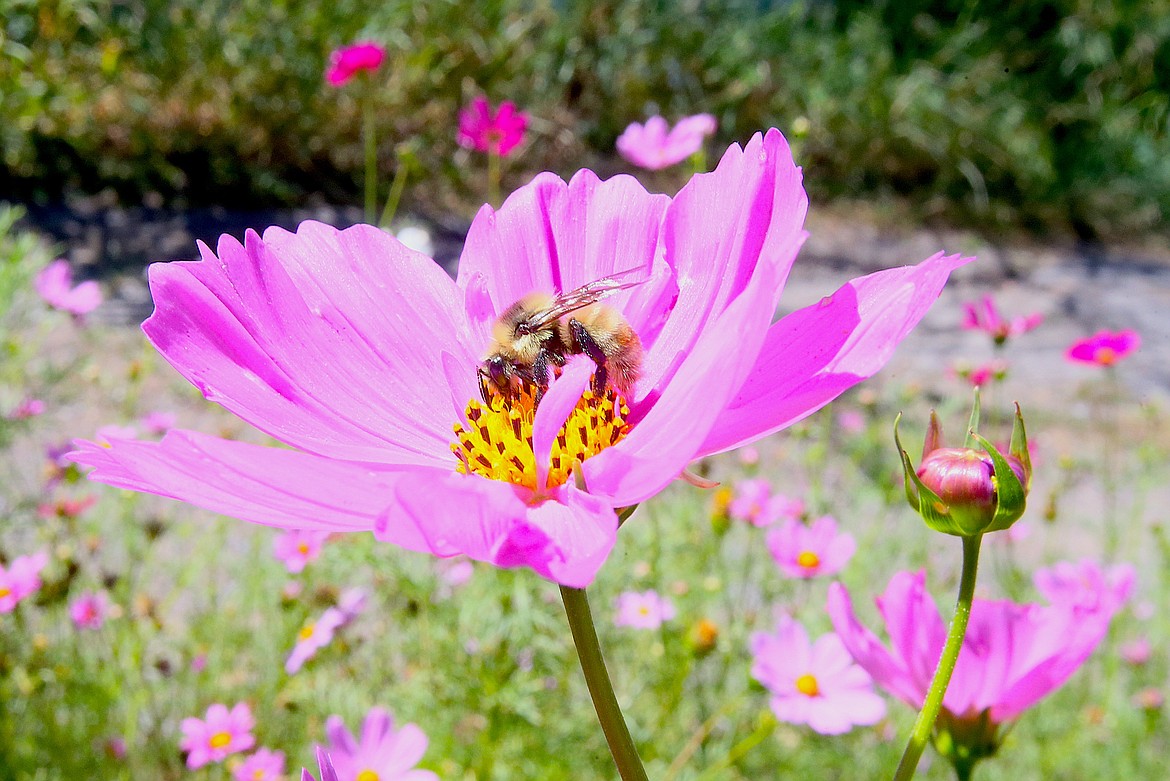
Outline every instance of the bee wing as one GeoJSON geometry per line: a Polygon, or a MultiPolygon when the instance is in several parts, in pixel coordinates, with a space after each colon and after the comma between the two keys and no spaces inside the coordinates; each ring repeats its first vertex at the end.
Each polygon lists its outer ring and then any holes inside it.
{"type": "Polygon", "coordinates": [[[555,322],[565,315],[594,303],[618,291],[635,287],[646,281],[645,277],[636,280],[630,279],[634,274],[644,273],[643,269],[637,268],[626,270],[594,281],[572,290],[560,293],[555,297],[550,305],[531,314],[526,323],[531,330],[538,330],[555,322]]]}

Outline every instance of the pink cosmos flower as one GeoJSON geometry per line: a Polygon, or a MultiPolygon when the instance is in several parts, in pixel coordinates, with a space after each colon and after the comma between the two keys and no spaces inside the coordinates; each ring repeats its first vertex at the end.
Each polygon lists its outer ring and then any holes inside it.
{"type": "Polygon", "coordinates": [[[853,662],[841,641],[835,634],[829,633],[812,642],[802,624],[784,616],[773,633],[756,632],[751,637],[751,650],[754,658],[751,675],[771,692],[771,708],[778,719],[788,723],[805,724],[820,734],[834,735],[848,732],[855,726],[867,726],[879,722],[886,713],[885,701],[874,692],[869,674],[853,662]]]}
{"type": "Polygon", "coordinates": [[[77,499],[67,498],[59,498],[53,501],[38,504],[37,509],[38,516],[46,519],[55,518],[74,519],[79,517],[97,502],[97,496],[89,495],[77,499]]]}
{"type": "Polygon", "coordinates": [[[74,287],[72,283],[72,273],[68,262],[62,258],[51,263],[34,278],[34,288],[44,301],[53,308],[67,312],[76,317],[81,317],[91,312],[101,304],[103,298],[97,281],[85,281],[74,287]]]}
{"type": "Polygon", "coordinates": [[[330,63],[325,75],[327,82],[333,86],[340,87],[347,83],[358,74],[377,70],[382,64],[386,55],[385,49],[379,44],[367,41],[344,46],[332,52],[330,56],[330,63]]]}
{"type": "Polygon", "coordinates": [[[1132,640],[1123,645],[1120,649],[1121,658],[1128,664],[1136,666],[1140,666],[1149,662],[1152,656],[1152,647],[1148,638],[1140,637],[1132,640]]]}
{"type": "Polygon", "coordinates": [[[140,423],[147,431],[153,434],[165,434],[168,430],[176,425],[176,416],[173,412],[159,411],[152,411],[141,418],[140,423]]]}
{"type": "Polygon", "coordinates": [[[289,675],[295,674],[311,658],[322,648],[329,644],[337,631],[349,623],[365,608],[366,594],[362,589],[349,589],[342,593],[337,605],[326,609],[317,621],[306,623],[299,632],[296,643],[286,662],[285,669],[289,675]]]}
{"type": "Polygon", "coordinates": [[[951,271],[971,259],[938,254],[917,265],[886,270],[852,281],[824,299],[771,323],[785,279],[802,241],[806,198],[785,140],[776,130],[729,149],[714,172],[695,176],[674,199],[648,193],[630,176],[603,181],[583,170],[568,183],[547,173],[513,193],[497,212],[485,205],[472,224],[454,282],[441,267],[372,226],[344,230],[306,221],[294,235],[278,228],[219,241],[218,255],[201,245],[202,261],[154,264],[149,271],[156,310],[142,328],[170,363],[207,396],[290,447],[265,447],[174,428],[159,442],[114,439],[106,443],[80,441],[72,459],[93,468],[92,480],[167,496],[250,521],[285,528],[368,532],[404,548],[447,557],[460,554],[503,567],[528,566],[547,579],[578,588],[591,582],[616,540],[618,508],[630,507],[660,492],[697,458],[738,447],[800,420],[880,368],[934,301],[951,271]],[[641,377],[629,396],[584,394],[596,369],[588,357],[574,356],[535,410],[531,394],[482,403],[477,375],[499,313],[532,290],[569,290],[618,272],[644,275],[642,283],[606,298],[640,337],[644,349],[641,377]]]}
{"type": "Polygon", "coordinates": [[[18,603],[35,593],[41,586],[40,574],[49,561],[47,551],[40,551],[36,553],[17,557],[6,567],[0,563],[0,613],[10,613],[18,603]]]}
{"type": "Polygon", "coordinates": [[[657,629],[666,621],[672,620],[677,613],[670,599],[660,596],[654,589],[643,592],[628,591],[619,595],[616,601],[617,614],[614,620],[615,626],[643,629],[657,629]]]}
{"type": "Polygon", "coordinates": [[[251,731],[254,727],[254,720],[248,704],[240,702],[229,711],[225,705],[217,703],[209,706],[204,719],[190,717],[183,719],[180,725],[183,735],[180,742],[180,748],[188,753],[186,763],[188,768],[195,769],[213,762],[221,761],[231,754],[246,751],[256,743],[251,731]]]}
{"type": "Polygon", "coordinates": [[[1044,316],[1039,312],[1006,320],[1001,317],[991,296],[987,295],[977,302],[967,302],[963,303],[964,313],[962,328],[969,330],[980,330],[989,334],[997,344],[1003,344],[1007,339],[1033,330],[1043,322],[1044,316]]]}
{"type": "Polygon", "coordinates": [[[26,398],[21,401],[4,416],[10,420],[22,420],[38,416],[42,414],[46,411],[46,405],[44,401],[36,398],[26,398]]]}
{"type": "Polygon", "coordinates": [[[973,387],[985,387],[993,381],[1002,381],[1006,376],[1008,368],[1007,362],[1000,360],[995,360],[976,366],[972,366],[964,364],[956,365],[952,369],[954,375],[966,381],[973,387]]]}
{"type": "Polygon", "coordinates": [[[728,514],[734,519],[747,522],[757,527],[764,527],[783,519],[792,519],[801,517],[805,511],[804,501],[781,494],[773,494],[770,483],[766,479],[757,478],[739,481],[735,486],[733,497],[728,507],[728,514]]]}
{"type": "MultiPolygon", "coordinates": [[[[1068,679],[1078,669],[1105,636],[1112,614],[1112,610],[1089,610],[1069,605],[1047,606],[975,599],[965,640],[943,703],[942,722],[977,724],[986,715],[992,726],[1013,720],[1068,679]]],[[[834,627],[855,660],[871,674],[879,685],[914,708],[920,708],[945,643],[946,625],[925,589],[925,573],[897,573],[877,602],[891,637],[888,647],[857,621],[848,592],[838,582],[830,585],[828,611],[834,627]]]]}
{"type": "Polygon", "coordinates": [[[69,609],[70,616],[75,626],[79,629],[97,630],[101,628],[109,615],[111,606],[108,596],[103,590],[98,592],[86,592],[71,603],[69,609]]]}
{"type": "Polygon", "coordinates": [[[330,535],[329,531],[296,529],[290,529],[278,535],[273,541],[273,555],[284,564],[289,573],[301,573],[308,563],[317,559],[320,554],[324,544],[330,535]]]}
{"type": "Polygon", "coordinates": [[[1102,330],[1092,336],[1074,342],[1067,350],[1066,357],[1069,361],[1102,366],[1110,366],[1139,348],[1141,341],[1140,336],[1136,331],[1128,330],[1113,332],[1102,330]]]}
{"type": "Polygon", "coordinates": [[[823,516],[806,525],[798,520],[790,519],[781,528],[771,531],[767,537],[767,545],[777,565],[785,576],[804,579],[835,574],[841,570],[856,551],[856,543],[852,535],[846,532],[838,533],[836,520],[830,516],[823,516]]]}
{"type": "Polygon", "coordinates": [[[1092,610],[1104,610],[1110,613],[1117,611],[1132,595],[1135,587],[1136,573],[1133,566],[1125,563],[1104,568],[1091,558],[1085,558],[1077,562],[1058,562],[1051,567],[1038,570],[1033,574],[1033,581],[1038,591],[1052,604],[1064,604],[1092,610]]]}
{"type": "Polygon", "coordinates": [[[525,113],[517,111],[514,103],[510,101],[503,101],[495,112],[484,96],[477,96],[468,107],[464,108],[460,113],[457,139],[460,145],[482,152],[491,152],[502,157],[507,155],[522,142],[527,126],[528,118],[525,113]]]}
{"type": "Polygon", "coordinates": [[[328,751],[339,781],[366,781],[371,778],[380,781],[437,781],[438,776],[429,771],[414,769],[426,750],[428,739],[417,725],[407,723],[395,731],[391,714],[382,707],[374,707],[368,713],[363,723],[360,740],[356,739],[348,730],[339,716],[330,716],[326,723],[326,734],[329,741],[328,751]]]}
{"type": "Polygon", "coordinates": [[[645,124],[631,123],[616,141],[617,151],[627,160],[643,168],[651,170],[659,170],[685,160],[702,148],[705,138],[715,132],[717,125],[716,120],[711,114],[700,114],[681,118],[672,130],[662,116],[651,117],[645,124]]]}
{"type": "Polygon", "coordinates": [[[285,768],[285,754],[280,751],[275,751],[261,747],[233,769],[232,776],[235,781],[283,781],[285,768]]]}

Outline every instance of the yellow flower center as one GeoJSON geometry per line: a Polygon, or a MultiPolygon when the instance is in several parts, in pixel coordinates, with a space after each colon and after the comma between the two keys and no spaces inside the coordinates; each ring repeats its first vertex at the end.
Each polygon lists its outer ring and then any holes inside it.
{"type": "Polygon", "coordinates": [[[299,631],[298,636],[301,641],[307,640],[313,636],[315,629],[315,624],[311,623],[307,624],[299,631]]]}
{"type": "Polygon", "coordinates": [[[296,546],[296,550],[302,555],[307,555],[310,549],[308,544],[305,542],[301,542],[296,546]]]}
{"type": "Polygon", "coordinates": [[[0,586],[0,598],[6,597],[12,594],[12,589],[8,588],[9,587],[0,586]]]}
{"type": "Polygon", "coordinates": [[[1117,358],[1117,354],[1115,350],[1109,347],[1102,347],[1096,349],[1094,353],[1094,358],[1097,363],[1108,366],[1116,362],[1117,358]]]}
{"type": "MultiPolygon", "coordinates": [[[[472,399],[465,410],[467,424],[457,423],[453,428],[458,441],[450,446],[459,460],[456,471],[508,482],[537,491],[536,460],[533,443],[533,424],[536,406],[532,388],[526,387],[512,396],[495,395],[488,404],[472,399]]],[[[627,405],[609,388],[604,395],[598,396],[586,389],[552,443],[546,483],[541,489],[552,489],[567,482],[575,466],[622,440],[629,430],[627,405]]]]}
{"type": "Polygon", "coordinates": [[[374,771],[367,768],[357,774],[355,781],[380,781],[380,776],[374,771]]]}
{"type": "Polygon", "coordinates": [[[258,769],[252,772],[252,777],[253,781],[264,781],[268,776],[268,772],[264,769],[258,769]]]}
{"type": "Polygon", "coordinates": [[[797,564],[801,567],[807,569],[812,569],[818,567],[820,563],[820,557],[814,552],[805,550],[799,553],[796,560],[797,564]]]}
{"type": "Polygon", "coordinates": [[[798,677],[795,682],[795,687],[800,693],[810,697],[818,696],[819,692],[819,686],[816,678],[811,674],[806,673],[798,677]]]}
{"type": "Polygon", "coordinates": [[[213,734],[209,739],[208,744],[211,749],[219,749],[227,747],[232,742],[232,737],[230,733],[223,731],[213,734]]]}

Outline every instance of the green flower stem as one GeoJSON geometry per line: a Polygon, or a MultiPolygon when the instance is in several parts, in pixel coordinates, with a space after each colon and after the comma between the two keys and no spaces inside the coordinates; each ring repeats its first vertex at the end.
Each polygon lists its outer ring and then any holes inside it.
{"type": "Polygon", "coordinates": [[[585,590],[561,585],[560,589],[572,635],[592,700],[616,766],[623,781],[649,781],[620,709],[604,662],[585,590]]]}
{"type": "Polygon", "coordinates": [[[376,144],[376,132],[375,117],[372,102],[367,94],[363,107],[363,121],[362,130],[365,161],[364,184],[364,213],[366,222],[372,224],[375,217],[376,205],[377,167],[376,144]]]}
{"type": "Polygon", "coordinates": [[[921,756],[930,737],[939,712],[961,648],[969,620],[978,566],[978,560],[982,535],[963,537],[963,564],[958,596],[954,613],[940,660],[927,693],[925,701],[916,721],[909,741],[894,776],[894,781],[909,781],[913,776],[921,756]]]}
{"type": "Polygon", "coordinates": [[[395,215],[409,175],[409,165],[404,155],[398,154],[397,159],[397,164],[387,200],[378,223],[379,227],[389,230],[393,219],[395,215]]]}
{"type": "Polygon", "coordinates": [[[762,721],[753,733],[738,743],[721,759],[709,767],[698,777],[697,781],[712,781],[717,778],[721,778],[723,771],[730,767],[774,732],[776,725],[775,719],[768,718],[762,721]]]}
{"type": "Polygon", "coordinates": [[[487,172],[488,184],[488,201],[494,209],[500,207],[501,170],[501,156],[494,145],[488,152],[488,168],[487,172]]]}

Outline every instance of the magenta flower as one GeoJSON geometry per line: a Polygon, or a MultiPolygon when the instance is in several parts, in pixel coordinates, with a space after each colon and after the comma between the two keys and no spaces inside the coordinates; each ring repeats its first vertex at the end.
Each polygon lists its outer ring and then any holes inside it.
{"type": "Polygon", "coordinates": [[[886,713],[885,701],[873,691],[871,677],[851,659],[840,639],[832,633],[823,635],[812,643],[802,624],[784,616],[773,633],[755,632],[751,638],[751,650],[754,658],[751,675],[771,692],[771,707],[778,720],[795,724],[804,724],[820,734],[834,735],[848,732],[855,726],[875,725],[886,713]]]}
{"type": "Polygon", "coordinates": [[[1129,329],[1116,332],[1102,330],[1092,336],[1074,342],[1067,350],[1066,357],[1069,361],[1102,366],[1110,366],[1139,348],[1141,342],[1140,335],[1135,331],[1129,329]]]}
{"type": "Polygon", "coordinates": [[[781,528],[772,530],[767,537],[767,545],[778,567],[786,577],[805,579],[835,574],[841,570],[856,551],[856,543],[852,535],[846,532],[838,533],[836,520],[830,516],[823,516],[806,525],[798,520],[790,519],[781,528]]]}
{"type": "Polygon", "coordinates": [[[306,623],[299,632],[296,643],[286,662],[285,669],[289,675],[295,674],[311,658],[322,648],[329,644],[337,631],[352,621],[365,608],[366,594],[362,589],[352,588],[342,593],[336,606],[326,609],[317,621],[306,623]]]}
{"type": "Polygon", "coordinates": [[[248,704],[240,702],[229,711],[225,705],[217,703],[209,706],[204,719],[190,717],[183,719],[180,725],[183,735],[180,742],[180,748],[188,753],[186,763],[188,768],[195,769],[213,762],[221,761],[231,754],[246,751],[256,743],[251,731],[254,727],[254,720],[248,704]]]}
{"type": "Polygon", "coordinates": [[[406,724],[397,730],[393,729],[393,719],[388,711],[380,707],[374,707],[368,713],[363,723],[360,741],[350,733],[339,716],[330,716],[326,723],[326,733],[329,741],[328,752],[340,781],[367,781],[372,778],[381,781],[437,781],[438,777],[430,771],[414,769],[426,750],[428,738],[416,724],[406,724]]]}
{"type": "Polygon", "coordinates": [[[964,313],[962,328],[969,330],[981,330],[990,335],[996,344],[1003,344],[1007,339],[1033,330],[1043,322],[1044,316],[1039,312],[1006,320],[1001,317],[991,296],[987,295],[977,302],[967,302],[963,303],[964,313]]]}
{"type": "Polygon", "coordinates": [[[332,52],[330,56],[330,62],[325,75],[327,82],[336,87],[341,87],[360,73],[371,73],[381,66],[387,53],[381,45],[366,41],[344,46],[332,52]]]}
{"type": "MultiPolygon", "coordinates": [[[[320,777],[320,781],[339,781],[337,773],[329,756],[322,747],[317,746],[315,750],[316,759],[318,764],[320,777]]],[[[307,769],[302,768],[301,781],[318,781],[307,769]]]]}
{"type": "Polygon", "coordinates": [[[112,438],[107,444],[81,441],[71,457],[101,482],[178,499],[245,520],[285,528],[374,532],[380,540],[445,557],[461,554],[502,567],[527,566],[555,582],[579,588],[591,582],[616,540],[618,509],[642,502],[665,488],[695,459],[749,443],[801,419],[879,369],[936,298],[951,271],[970,259],[943,255],[852,281],[820,301],[771,323],[784,280],[805,235],[801,228],[807,201],[785,140],[776,130],[730,149],[714,172],[694,177],[674,199],[648,193],[628,175],[603,182],[584,170],[567,183],[547,173],[512,194],[497,212],[485,205],[471,225],[455,282],[438,265],[370,225],[341,230],[308,221],[294,235],[278,228],[219,241],[218,255],[201,245],[201,261],[154,264],[149,271],[156,310],[142,328],[177,370],[215,401],[290,447],[266,447],[173,428],[159,443],[112,438]],[[477,377],[499,313],[533,290],[569,290],[618,272],[644,275],[642,283],[606,298],[642,339],[642,375],[627,397],[586,393],[596,366],[585,356],[573,356],[536,409],[530,393],[483,403],[477,377]]]}
{"type": "Polygon", "coordinates": [[[69,607],[70,618],[78,629],[96,630],[100,629],[111,612],[111,604],[107,594],[102,591],[97,592],[86,592],[72,602],[69,607]]]}
{"type": "Polygon", "coordinates": [[[687,159],[702,148],[705,138],[715,132],[717,125],[715,118],[707,113],[681,118],[674,128],[670,128],[665,119],[660,116],[651,117],[645,124],[631,123],[617,139],[616,147],[621,156],[638,166],[651,170],[660,170],[687,159]]]}
{"type": "MultiPolygon", "coordinates": [[[[1078,669],[1105,636],[1114,610],[1089,610],[1068,605],[1047,606],[974,599],[967,632],[940,714],[941,724],[969,724],[973,729],[985,719],[991,728],[1014,719],[1069,678],[1078,669]]],[[[890,646],[882,645],[876,636],[857,621],[848,593],[838,582],[830,586],[828,609],[834,627],[855,660],[871,674],[879,685],[914,708],[920,708],[945,643],[946,626],[925,589],[925,573],[896,573],[877,603],[890,634],[890,646]]]]}
{"type": "Polygon", "coordinates": [[[0,613],[9,613],[23,600],[36,592],[41,586],[40,573],[49,562],[47,551],[40,551],[34,554],[18,556],[6,567],[0,563],[0,613]]]}
{"type": "Polygon", "coordinates": [[[1005,361],[995,360],[977,366],[961,365],[954,367],[953,371],[956,376],[965,380],[973,387],[985,387],[993,381],[1002,381],[1007,375],[1008,365],[1005,361]]]}
{"type": "Polygon", "coordinates": [[[51,263],[34,278],[34,288],[44,301],[53,308],[67,312],[76,317],[80,317],[91,312],[101,304],[102,300],[101,290],[96,281],[83,282],[74,287],[72,283],[72,273],[68,262],[62,258],[51,263]]]}
{"type": "Polygon", "coordinates": [[[308,563],[318,558],[325,542],[331,534],[327,531],[296,529],[290,529],[279,534],[273,541],[273,555],[284,564],[289,573],[301,573],[308,563]]]}
{"type": "Polygon", "coordinates": [[[12,420],[23,420],[38,416],[42,414],[46,411],[46,405],[43,400],[29,397],[22,400],[3,417],[12,420]]]}
{"type": "Polygon", "coordinates": [[[457,139],[460,145],[482,152],[506,156],[518,145],[522,142],[527,126],[528,118],[525,113],[517,111],[514,103],[510,101],[503,101],[495,112],[484,96],[477,96],[468,107],[464,108],[460,113],[457,139]]]}
{"type": "Polygon", "coordinates": [[[654,589],[643,592],[626,591],[619,595],[616,601],[616,615],[614,622],[616,626],[643,629],[658,629],[665,622],[673,619],[677,613],[670,599],[660,596],[654,589]]]}
{"type": "Polygon", "coordinates": [[[739,481],[735,486],[733,496],[728,506],[727,511],[731,518],[749,523],[758,527],[768,526],[780,520],[798,518],[803,515],[805,508],[802,500],[784,495],[772,493],[771,485],[766,479],[757,478],[739,481]]]}
{"type": "Polygon", "coordinates": [[[232,776],[235,781],[282,781],[284,777],[285,765],[285,756],[283,752],[261,747],[233,769],[232,776]]]}
{"type": "Polygon", "coordinates": [[[1085,558],[1077,562],[1059,562],[1051,567],[1037,570],[1033,576],[1035,587],[1049,602],[1092,610],[1103,610],[1111,614],[1119,609],[1131,597],[1135,587],[1136,573],[1133,566],[1125,563],[1103,568],[1091,558],[1085,558]]]}

